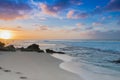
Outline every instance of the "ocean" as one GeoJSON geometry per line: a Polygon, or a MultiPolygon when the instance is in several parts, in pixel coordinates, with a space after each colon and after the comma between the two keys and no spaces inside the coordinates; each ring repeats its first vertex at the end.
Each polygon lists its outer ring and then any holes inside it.
{"type": "Polygon", "coordinates": [[[52,55],[55,57],[63,60],[64,62],[60,64],[60,67],[65,70],[72,72],[82,77],[86,80],[120,80],[120,62],[119,64],[112,62],[112,61],[120,59],[120,41],[118,40],[14,40],[8,43],[6,40],[6,43],[15,45],[15,47],[27,47],[29,45],[34,43],[39,44],[41,49],[52,49],[58,51],[62,51],[66,53],[65,55],[52,55]],[[68,56],[65,56],[66,55],[68,56]]]}

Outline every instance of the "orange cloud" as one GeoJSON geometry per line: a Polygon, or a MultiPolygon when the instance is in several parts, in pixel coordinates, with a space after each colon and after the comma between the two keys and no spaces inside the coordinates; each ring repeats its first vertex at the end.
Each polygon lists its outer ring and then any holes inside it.
{"type": "Polygon", "coordinates": [[[23,30],[21,26],[16,26],[18,27],[0,27],[0,30],[4,30],[17,31],[23,31],[23,30]]]}

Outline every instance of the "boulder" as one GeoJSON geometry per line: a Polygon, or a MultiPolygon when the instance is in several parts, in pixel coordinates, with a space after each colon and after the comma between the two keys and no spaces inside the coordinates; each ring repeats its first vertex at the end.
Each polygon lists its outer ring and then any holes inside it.
{"type": "Polygon", "coordinates": [[[66,53],[62,52],[58,52],[53,50],[47,49],[46,48],[46,53],[51,53],[52,54],[53,53],[64,54],[66,53]]]}
{"type": "Polygon", "coordinates": [[[112,62],[117,64],[120,63],[120,59],[116,60],[112,61],[112,62]]]}
{"type": "Polygon", "coordinates": [[[6,46],[4,49],[7,51],[16,51],[15,47],[13,46],[15,45],[8,45],[10,46],[6,46]]]}
{"type": "Polygon", "coordinates": [[[44,51],[39,48],[39,45],[35,44],[33,44],[31,45],[26,48],[23,47],[19,48],[21,51],[34,51],[42,53],[44,53],[44,51]]]}
{"type": "Polygon", "coordinates": [[[48,49],[46,49],[46,53],[57,53],[55,51],[48,49]]]}
{"type": "Polygon", "coordinates": [[[40,50],[39,45],[35,44],[33,44],[29,46],[25,49],[27,50],[30,51],[28,50],[33,51],[39,51],[40,50]]]}
{"type": "Polygon", "coordinates": [[[4,43],[0,42],[0,48],[2,48],[6,45],[4,43]]]}

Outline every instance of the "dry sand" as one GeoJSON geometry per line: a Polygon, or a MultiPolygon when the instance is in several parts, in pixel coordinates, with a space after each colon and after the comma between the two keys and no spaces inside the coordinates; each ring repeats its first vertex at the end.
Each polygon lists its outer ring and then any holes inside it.
{"type": "Polygon", "coordinates": [[[79,76],[72,73],[66,71],[60,68],[59,69],[59,65],[62,61],[55,58],[48,54],[42,53],[44,54],[33,52],[21,52],[17,51],[19,52],[0,52],[0,80],[82,80],[79,76]]]}

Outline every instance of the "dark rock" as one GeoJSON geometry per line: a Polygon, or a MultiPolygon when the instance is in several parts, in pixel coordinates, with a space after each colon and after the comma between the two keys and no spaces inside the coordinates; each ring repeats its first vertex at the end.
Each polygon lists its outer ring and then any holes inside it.
{"type": "Polygon", "coordinates": [[[23,47],[19,48],[17,48],[17,50],[24,51],[26,49],[23,47]]]}
{"type": "Polygon", "coordinates": [[[40,53],[44,53],[44,50],[39,50],[38,52],[40,53]]]}
{"type": "Polygon", "coordinates": [[[21,79],[27,79],[27,77],[23,77],[25,76],[21,77],[19,78],[21,79]]]}
{"type": "Polygon", "coordinates": [[[46,53],[51,53],[52,54],[53,53],[64,54],[66,53],[62,52],[58,52],[53,50],[47,49],[46,48],[46,53]]]}
{"type": "Polygon", "coordinates": [[[55,51],[48,49],[46,49],[46,53],[57,53],[55,51]]]}
{"type": "Polygon", "coordinates": [[[16,74],[23,74],[20,72],[16,72],[16,74]]]}
{"type": "Polygon", "coordinates": [[[4,72],[11,72],[11,70],[4,70],[4,72]]]}
{"type": "Polygon", "coordinates": [[[120,63],[120,59],[116,60],[112,61],[112,62],[117,64],[120,63]]]}
{"type": "Polygon", "coordinates": [[[16,51],[15,47],[13,45],[9,45],[5,47],[3,45],[0,47],[0,51],[16,51]]]}
{"type": "Polygon", "coordinates": [[[29,50],[32,51],[39,51],[40,50],[39,45],[35,44],[33,44],[29,46],[26,48],[29,52],[29,50]]]}
{"type": "Polygon", "coordinates": [[[0,42],[0,48],[2,48],[6,45],[4,43],[0,42]]]}
{"type": "Polygon", "coordinates": [[[0,51],[4,51],[4,48],[5,44],[1,42],[0,43],[0,51]]]}
{"type": "Polygon", "coordinates": [[[15,45],[8,45],[10,46],[6,46],[5,49],[7,51],[16,51],[16,50],[14,46],[15,45]]]}
{"type": "Polygon", "coordinates": [[[39,45],[35,44],[33,44],[31,45],[26,48],[22,47],[23,48],[19,48],[19,50],[24,51],[34,51],[42,53],[44,53],[44,51],[39,48],[39,45]]]}
{"type": "Polygon", "coordinates": [[[60,54],[66,54],[63,52],[56,52],[60,54]]]}
{"type": "Polygon", "coordinates": [[[1,66],[0,69],[3,69],[1,66]]]}

